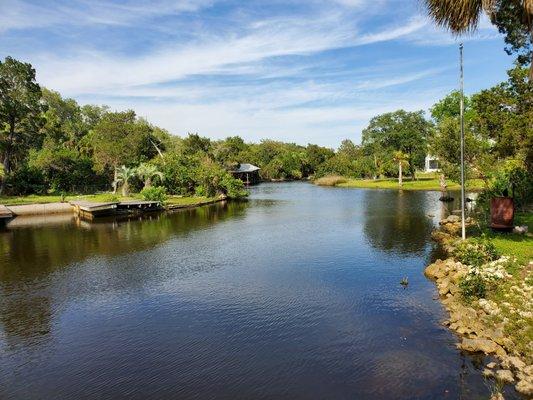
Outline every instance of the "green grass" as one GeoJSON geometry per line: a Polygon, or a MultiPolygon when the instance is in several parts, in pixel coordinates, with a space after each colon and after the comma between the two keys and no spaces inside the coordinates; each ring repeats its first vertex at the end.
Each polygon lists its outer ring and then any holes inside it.
{"type": "MultiPolygon", "coordinates": [[[[61,195],[40,195],[18,196],[0,196],[0,204],[8,206],[34,204],[56,203],[63,201],[84,200],[94,202],[102,202],[125,201],[137,200],[142,199],[142,196],[138,193],[125,197],[118,194],[115,195],[111,193],[98,193],[100,194],[82,195],[66,195],[63,199],[61,195]]],[[[205,204],[214,200],[216,198],[200,197],[193,196],[189,197],[181,196],[169,196],[165,204],[174,205],[179,205],[188,206],[205,204]]]]}
{"type": "Polygon", "coordinates": [[[190,197],[174,196],[169,196],[166,201],[166,205],[175,205],[186,206],[199,205],[209,203],[217,199],[215,197],[195,196],[190,197]]]}
{"type": "Polygon", "coordinates": [[[515,225],[527,225],[530,233],[527,235],[522,235],[510,233],[503,233],[488,231],[485,233],[491,238],[499,252],[505,255],[515,256],[520,264],[526,264],[533,259],[533,235],[531,234],[533,227],[533,212],[527,213],[516,213],[515,218],[515,225]]]}
{"type": "Polygon", "coordinates": [[[61,195],[30,195],[28,196],[0,196],[0,204],[7,205],[5,206],[12,205],[37,204],[60,202],[61,200],[61,195]]]}
{"type": "MultiPolygon", "coordinates": [[[[378,179],[374,180],[370,179],[347,179],[345,182],[337,184],[338,187],[353,188],[386,189],[392,189],[396,190],[400,189],[397,179],[389,178],[385,179],[378,179]]],[[[415,190],[440,191],[439,179],[421,177],[414,181],[409,178],[404,179],[403,184],[401,187],[402,190],[415,190]]],[[[480,190],[483,186],[483,181],[479,179],[475,179],[467,181],[467,191],[480,190]]],[[[460,185],[452,182],[448,182],[448,190],[460,190],[460,185]]]]}

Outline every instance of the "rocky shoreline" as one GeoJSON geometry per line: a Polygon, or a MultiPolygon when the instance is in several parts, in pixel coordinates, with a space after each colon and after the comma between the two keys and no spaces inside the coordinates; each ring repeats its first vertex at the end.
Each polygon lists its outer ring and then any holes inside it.
{"type": "MultiPolygon", "coordinates": [[[[527,398],[533,398],[533,344],[530,340],[525,346],[517,346],[516,339],[513,335],[513,327],[512,322],[519,318],[520,323],[531,326],[533,305],[533,292],[531,282],[533,275],[533,262],[522,268],[520,280],[516,280],[502,269],[498,269],[497,262],[490,263],[487,267],[492,267],[507,285],[500,285],[501,301],[482,298],[466,301],[461,290],[461,283],[473,268],[456,260],[453,255],[457,240],[457,235],[460,230],[460,219],[453,215],[440,222],[440,227],[432,233],[432,237],[444,250],[448,258],[434,262],[425,269],[426,276],[435,281],[438,288],[440,300],[449,313],[449,319],[443,322],[461,338],[457,348],[469,352],[480,352],[492,356],[493,361],[486,365],[483,374],[489,379],[494,379],[497,384],[515,384],[515,390],[527,398]]],[[[467,224],[472,225],[475,221],[468,219],[467,224]]]]}

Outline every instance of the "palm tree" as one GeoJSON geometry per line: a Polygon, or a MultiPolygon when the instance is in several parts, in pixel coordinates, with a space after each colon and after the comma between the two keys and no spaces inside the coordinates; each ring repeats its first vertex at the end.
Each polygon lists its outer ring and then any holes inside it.
{"type": "Polygon", "coordinates": [[[395,151],[393,157],[394,161],[398,162],[398,166],[399,170],[398,180],[399,186],[403,186],[402,166],[404,165],[408,165],[408,155],[404,153],[401,151],[395,151]]]}
{"type": "Polygon", "coordinates": [[[146,163],[142,163],[137,169],[137,175],[143,180],[144,184],[144,188],[149,188],[152,184],[152,179],[157,176],[162,181],[164,177],[163,173],[159,171],[155,165],[146,163]]]}
{"type": "MultiPolygon", "coordinates": [[[[529,34],[530,39],[533,43],[533,0],[425,0],[429,15],[438,25],[446,28],[456,34],[460,34],[473,31],[477,28],[481,14],[484,12],[489,16],[493,24],[497,25],[500,31],[505,31],[507,37],[511,42],[516,41],[520,42],[522,40],[515,37],[518,29],[529,34]]],[[[533,81],[533,61],[530,66],[529,79],[533,81]]]]}
{"type": "Polygon", "coordinates": [[[122,183],[122,196],[127,197],[129,194],[129,182],[136,174],[136,168],[129,168],[123,165],[115,171],[115,183],[116,181],[115,188],[117,183],[122,183]]]}

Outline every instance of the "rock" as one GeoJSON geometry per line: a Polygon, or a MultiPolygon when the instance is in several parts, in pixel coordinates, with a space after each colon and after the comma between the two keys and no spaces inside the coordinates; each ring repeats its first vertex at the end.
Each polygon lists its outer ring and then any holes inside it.
{"type": "Polygon", "coordinates": [[[497,366],[496,362],[491,362],[489,363],[488,363],[486,367],[492,369],[493,369],[497,366]]]}
{"type": "Polygon", "coordinates": [[[487,339],[476,338],[474,339],[464,338],[458,348],[466,351],[475,352],[482,352],[488,354],[496,354],[502,356],[507,355],[504,349],[500,346],[491,340],[487,339]]]}
{"type": "Polygon", "coordinates": [[[504,368],[508,369],[523,370],[526,368],[526,364],[516,356],[510,356],[505,358],[504,358],[501,363],[504,368]]]}
{"type": "Polygon", "coordinates": [[[497,371],[496,372],[496,379],[504,383],[513,383],[514,381],[514,377],[511,371],[509,370],[499,370],[497,371]]]}
{"type": "Polygon", "coordinates": [[[445,266],[444,262],[441,260],[437,260],[436,262],[429,265],[424,271],[427,277],[435,280],[440,278],[444,276],[444,272],[445,266]]]}
{"type": "Polygon", "coordinates": [[[505,400],[505,399],[502,393],[496,393],[492,394],[492,395],[489,400],[505,400]]]}
{"type": "Polygon", "coordinates": [[[516,390],[520,393],[526,396],[533,396],[533,385],[530,381],[524,380],[520,380],[515,386],[516,390]]]}
{"type": "Polygon", "coordinates": [[[526,225],[522,225],[524,226],[516,226],[514,227],[512,232],[516,234],[524,234],[528,233],[528,226],[526,225]]]}
{"type": "Polygon", "coordinates": [[[482,373],[484,377],[492,377],[494,376],[494,372],[492,370],[485,368],[482,373]]]}

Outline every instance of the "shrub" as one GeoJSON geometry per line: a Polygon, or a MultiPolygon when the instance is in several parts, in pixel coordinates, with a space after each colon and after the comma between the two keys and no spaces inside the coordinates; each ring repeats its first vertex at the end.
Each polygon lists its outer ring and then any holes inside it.
{"type": "Polygon", "coordinates": [[[459,284],[459,287],[462,295],[465,299],[469,300],[477,298],[484,298],[487,291],[487,287],[485,281],[481,275],[472,273],[467,275],[463,278],[459,284]]]}
{"type": "Polygon", "coordinates": [[[229,173],[221,179],[220,185],[227,196],[234,199],[246,197],[249,193],[244,189],[244,185],[242,181],[233,177],[229,173]]]}
{"type": "Polygon", "coordinates": [[[475,298],[482,298],[486,296],[487,292],[494,290],[502,280],[511,278],[511,273],[516,271],[516,259],[505,256],[502,257],[479,266],[470,266],[468,273],[464,276],[459,285],[460,290],[463,297],[468,300],[475,298]]]}
{"type": "Polygon", "coordinates": [[[459,242],[456,247],[453,254],[456,259],[462,263],[468,265],[475,267],[479,267],[486,263],[495,260],[499,257],[499,254],[492,242],[485,237],[474,238],[459,242]]]}
{"type": "Polygon", "coordinates": [[[152,186],[154,187],[149,187],[142,190],[141,194],[144,200],[149,201],[157,201],[161,203],[163,203],[167,200],[166,188],[159,186],[152,186]]]}
{"type": "Polygon", "coordinates": [[[344,177],[335,175],[331,176],[328,176],[315,180],[314,184],[321,186],[335,186],[339,184],[344,183],[347,181],[344,177]]]}
{"type": "Polygon", "coordinates": [[[5,177],[6,184],[9,194],[14,195],[19,195],[40,194],[46,192],[46,186],[43,175],[39,169],[25,165],[5,177]]]}

